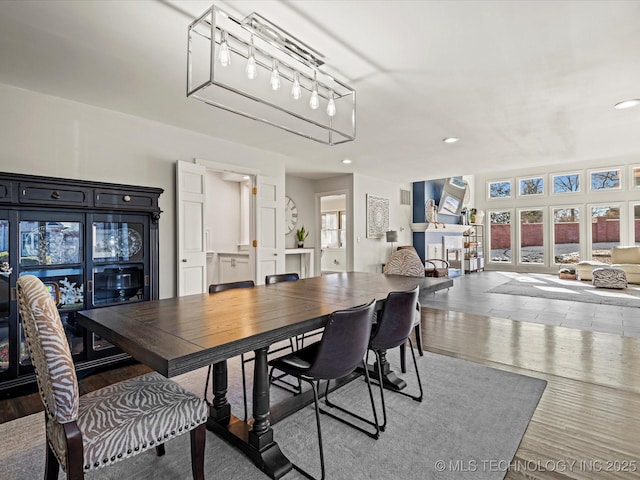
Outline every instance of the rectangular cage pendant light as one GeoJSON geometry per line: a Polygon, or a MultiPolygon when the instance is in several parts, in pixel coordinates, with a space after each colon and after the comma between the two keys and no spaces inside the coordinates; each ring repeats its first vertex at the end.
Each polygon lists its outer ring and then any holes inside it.
{"type": "Polygon", "coordinates": [[[214,5],[188,26],[187,96],[208,104],[328,145],[335,145],[355,140],[355,124],[356,94],[354,89],[323,71],[324,57],[313,49],[254,12],[242,20],[234,18],[214,5]]]}

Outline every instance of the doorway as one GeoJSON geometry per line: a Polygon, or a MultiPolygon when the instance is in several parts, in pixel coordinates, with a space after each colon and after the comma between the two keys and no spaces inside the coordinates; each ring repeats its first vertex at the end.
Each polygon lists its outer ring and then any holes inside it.
{"type": "Polygon", "coordinates": [[[251,221],[253,217],[251,191],[254,180],[252,175],[224,170],[207,168],[206,173],[206,212],[205,229],[207,285],[248,280],[255,280],[255,276],[250,245],[251,231],[251,221]]]}
{"type": "Polygon", "coordinates": [[[319,195],[320,237],[320,268],[321,274],[349,271],[349,261],[350,257],[349,252],[349,237],[350,233],[348,227],[349,221],[347,196],[346,193],[328,193],[319,195]]]}

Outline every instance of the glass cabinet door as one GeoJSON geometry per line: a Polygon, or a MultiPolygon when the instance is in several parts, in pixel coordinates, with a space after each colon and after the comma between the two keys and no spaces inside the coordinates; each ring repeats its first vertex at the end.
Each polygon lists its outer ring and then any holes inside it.
{"type": "MultiPolygon", "coordinates": [[[[93,215],[91,223],[91,293],[89,299],[90,307],[96,307],[144,301],[149,299],[149,277],[147,272],[147,243],[148,219],[133,215],[93,215]]],[[[114,346],[95,333],[90,337],[90,351],[102,353],[114,346]]]]}
{"type": "Polygon", "coordinates": [[[93,290],[92,302],[94,306],[139,301],[145,299],[145,267],[144,263],[145,251],[145,227],[144,223],[128,222],[105,222],[93,221],[92,226],[92,257],[94,266],[92,270],[93,290]]]}
{"type": "Polygon", "coordinates": [[[3,218],[0,214],[0,373],[5,372],[9,369],[10,353],[9,321],[10,311],[10,293],[11,289],[10,284],[10,278],[11,270],[9,258],[9,240],[10,236],[9,223],[8,218],[3,218]]]}
{"type": "MultiPolygon", "coordinates": [[[[84,353],[84,329],[77,323],[76,312],[83,309],[85,305],[84,274],[82,263],[84,259],[83,221],[69,221],[77,216],[50,214],[48,220],[25,215],[19,223],[19,253],[20,275],[34,274],[44,283],[56,305],[73,355],[80,356],[84,353]]],[[[20,324],[20,354],[19,363],[20,367],[29,367],[31,363],[25,344],[24,333],[20,324]]]]}

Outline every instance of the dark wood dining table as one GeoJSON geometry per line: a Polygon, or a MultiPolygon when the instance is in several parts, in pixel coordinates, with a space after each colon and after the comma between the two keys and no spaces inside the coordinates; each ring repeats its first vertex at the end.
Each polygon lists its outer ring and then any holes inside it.
{"type": "Polygon", "coordinates": [[[280,450],[271,427],[274,420],[270,405],[267,354],[270,345],[324,326],[330,314],[334,311],[367,303],[375,298],[380,309],[389,292],[409,290],[419,284],[421,295],[454,285],[450,278],[410,277],[357,272],[324,275],[295,281],[226,291],[214,295],[202,294],[107,307],[79,312],[79,323],[115,345],[135,359],[167,377],[171,377],[213,364],[213,397],[207,427],[242,449],[270,478],[278,479],[292,469],[291,463],[280,450]],[[251,351],[255,354],[253,393],[253,418],[246,422],[233,416],[227,398],[227,359],[251,351]]]}

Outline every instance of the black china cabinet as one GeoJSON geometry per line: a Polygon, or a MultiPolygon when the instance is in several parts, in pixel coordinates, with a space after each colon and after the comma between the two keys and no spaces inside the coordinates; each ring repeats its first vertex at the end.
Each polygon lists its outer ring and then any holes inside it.
{"type": "Polygon", "coordinates": [[[76,317],[77,311],[132,302],[141,302],[157,299],[159,294],[158,275],[158,221],[161,214],[157,201],[164,190],[155,188],[5,173],[0,173],[0,391],[36,382],[25,342],[16,299],[16,281],[22,275],[31,274],[40,278],[47,287],[58,308],[78,372],[127,360],[128,356],[106,341],[78,324],[76,317]]]}

